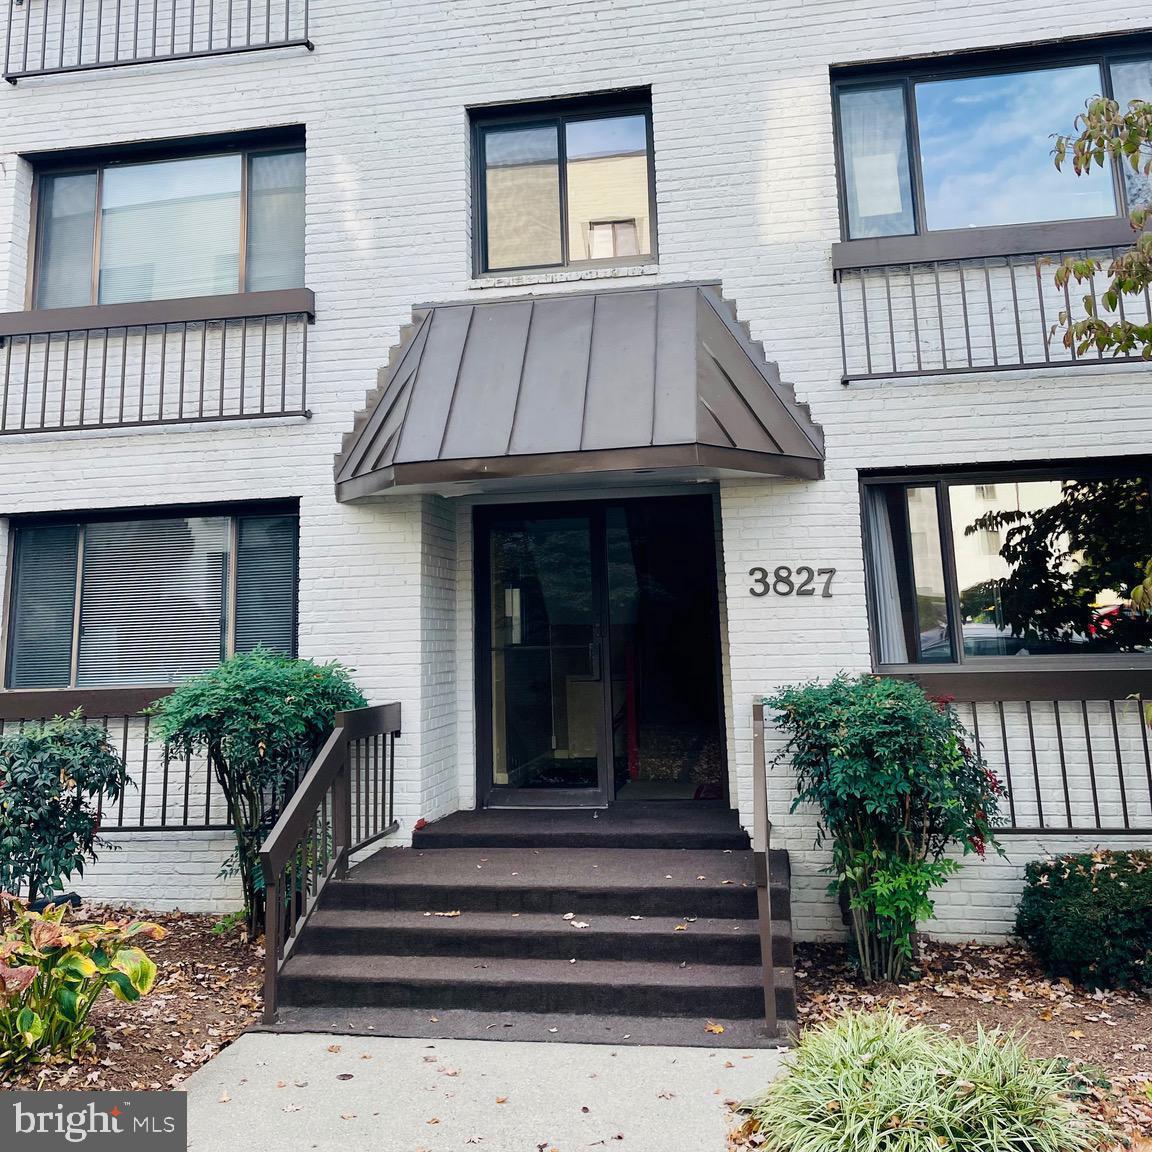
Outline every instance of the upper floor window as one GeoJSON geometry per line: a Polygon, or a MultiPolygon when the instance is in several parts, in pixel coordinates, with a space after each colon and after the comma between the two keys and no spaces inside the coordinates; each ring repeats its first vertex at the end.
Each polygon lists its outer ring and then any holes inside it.
{"type": "Polygon", "coordinates": [[[473,113],[476,193],[477,268],[487,272],[652,259],[655,233],[650,98],[647,93],[609,100],[575,100],[473,113]]]}
{"type": "Polygon", "coordinates": [[[1115,463],[973,476],[956,475],[866,480],[864,491],[875,661],[880,665],[957,663],[985,657],[1079,656],[1105,653],[1152,655],[1152,617],[1135,609],[1129,596],[1152,558],[1152,470],[1115,463]]]}
{"type": "Polygon", "coordinates": [[[1103,94],[1125,106],[1130,99],[1152,99],[1152,52],[1112,51],[1097,45],[1023,54],[1008,64],[1000,52],[993,63],[975,64],[970,60],[915,62],[900,70],[841,72],[835,82],[843,233],[846,240],[1009,225],[1115,217],[1152,201],[1152,185],[1147,178],[1117,164],[1077,178],[1070,163],[1057,172],[1052,155],[1054,135],[1074,133],[1074,121],[1090,97],[1103,94]]]}
{"type": "Polygon", "coordinates": [[[295,508],[265,506],[236,512],[200,510],[19,523],[15,528],[9,616],[8,687],[41,688],[172,684],[214,666],[233,653],[261,647],[295,654],[298,519],[295,508]]]}
{"type": "Polygon", "coordinates": [[[179,156],[142,162],[112,161],[64,171],[43,171],[38,178],[36,255],[33,298],[35,308],[55,308],[302,287],[304,282],[304,151],[296,147],[179,156]]]}

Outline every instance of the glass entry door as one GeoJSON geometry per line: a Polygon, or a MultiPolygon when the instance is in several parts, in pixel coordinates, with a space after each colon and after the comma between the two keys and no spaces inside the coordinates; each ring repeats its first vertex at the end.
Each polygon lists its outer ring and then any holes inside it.
{"type": "Polygon", "coordinates": [[[549,807],[572,804],[589,806],[607,803],[610,778],[610,730],[606,720],[612,706],[604,609],[603,511],[583,505],[569,510],[491,507],[476,510],[478,704],[481,803],[490,806],[517,805],[549,807]]]}

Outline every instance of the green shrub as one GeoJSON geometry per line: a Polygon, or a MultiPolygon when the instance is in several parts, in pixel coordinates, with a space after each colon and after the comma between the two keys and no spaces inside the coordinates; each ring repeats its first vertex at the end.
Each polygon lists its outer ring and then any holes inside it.
{"type": "Polygon", "coordinates": [[[1099,851],[1030,862],[1026,869],[1026,884],[1018,909],[1016,930],[1051,977],[1066,977],[1089,988],[1152,987],[1152,851],[1099,851]]]}
{"type": "Polygon", "coordinates": [[[71,1059],[92,1041],[94,1030],[87,1022],[92,1007],[105,988],[110,988],[117,999],[132,1003],[150,991],[156,979],[156,965],[132,942],[142,937],[160,940],[166,933],[159,925],[145,922],[107,922],[103,924],[67,924],[68,906],[51,907],[42,914],[30,912],[22,902],[0,893],[0,912],[7,915],[0,931],[0,1073],[60,1055],[71,1059]]]}
{"type": "Polygon", "coordinates": [[[948,703],[930,698],[912,682],[870,676],[850,677],[842,674],[825,683],[815,682],[788,688],[764,702],[778,711],[776,724],[789,738],[775,762],[790,757],[796,770],[798,791],[791,810],[809,802],[818,808],[821,821],[816,843],[832,841],[831,892],[846,894],[861,968],[867,980],[900,980],[908,969],[916,925],[935,914],[929,894],[960,866],[944,853],[953,846],[982,856],[989,845],[999,851],[991,831],[997,819],[1000,784],[966,742],[966,733],[948,703]]]}
{"type": "Polygon", "coordinates": [[[944,1148],[974,1152],[1083,1152],[1100,1144],[1104,1130],[1080,1116],[1065,1094],[1070,1074],[1055,1061],[1030,1060],[1018,1038],[980,1031],[975,1042],[946,1036],[888,1013],[848,1014],[831,1024],[804,1033],[787,1073],[761,1096],[740,1106],[749,1115],[765,1152],[939,1152],[944,1148]]]}
{"type": "Polygon", "coordinates": [[[332,730],[336,712],[365,706],[365,699],[351,680],[347,670],[335,663],[321,664],[260,650],[234,656],[217,667],[184,682],[171,694],[152,705],[154,737],[165,744],[167,756],[207,755],[225,797],[237,844],[233,865],[241,880],[248,933],[254,938],[263,926],[264,892],[258,852],[298,778],[304,773],[332,730]]]}
{"type": "Polygon", "coordinates": [[[127,783],[126,765],[110,746],[103,726],[86,723],[79,709],[67,717],[29,725],[0,737],[0,890],[26,893],[29,900],[63,890],[64,881],[73,874],[83,875],[85,859],[95,859],[98,825],[98,801],[117,801],[127,783]]]}

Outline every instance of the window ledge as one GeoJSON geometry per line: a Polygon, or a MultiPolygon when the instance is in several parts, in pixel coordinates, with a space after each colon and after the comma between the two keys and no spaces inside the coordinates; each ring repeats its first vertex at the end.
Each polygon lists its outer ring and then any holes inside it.
{"type": "Polygon", "coordinates": [[[469,290],[499,289],[525,286],[559,284],[615,278],[631,278],[658,275],[659,265],[653,262],[638,264],[571,268],[559,270],[504,274],[488,274],[472,279],[468,285],[469,290]]]}
{"type": "Polygon", "coordinates": [[[311,321],[315,315],[314,292],[306,288],[230,294],[54,309],[45,309],[0,313],[0,337],[105,329],[289,315],[305,315],[311,321]]]}
{"type": "Polygon", "coordinates": [[[44,719],[59,715],[67,715],[79,707],[90,720],[110,716],[134,716],[154,701],[174,692],[174,685],[168,685],[152,687],[40,688],[41,689],[11,688],[0,690],[0,721],[10,722],[25,719],[44,719]]]}
{"type": "Polygon", "coordinates": [[[1121,657],[1111,661],[1102,658],[1072,657],[1062,662],[1052,658],[1028,657],[1026,667],[1011,665],[1011,657],[979,664],[926,666],[922,665],[893,665],[876,667],[875,675],[915,681],[928,692],[962,701],[986,702],[990,701],[1123,700],[1137,693],[1152,699],[1152,659],[1121,657]],[[1041,665],[1032,662],[1044,660],[1041,665]]]}
{"type": "Polygon", "coordinates": [[[868,268],[1003,256],[1038,255],[1132,245],[1136,234],[1125,217],[1106,218],[939,231],[919,235],[878,237],[837,242],[832,247],[832,267],[837,272],[868,268]]]}

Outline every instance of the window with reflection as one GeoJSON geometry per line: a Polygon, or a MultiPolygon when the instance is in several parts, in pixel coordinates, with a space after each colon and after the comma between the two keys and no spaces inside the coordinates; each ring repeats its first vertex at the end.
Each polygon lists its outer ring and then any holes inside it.
{"type": "Polygon", "coordinates": [[[950,230],[1113,217],[1150,203],[1152,190],[1147,177],[1112,165],[1077,178],[1070,164],[1057,172],[1052,157],[1053,136],[1073,133],[1075,120],[1089,98],[1104,93],[1125,106],[1133,99],[1152,99],[1152,57],[1113,56],[1094,50],[1047,65],[1032,58],[1018,66],[976,70],[958,62],[953,72],[936,64],[879,79],[842,80],[836,86],[845,239],[856,239],[950,230]]]}
{"type": "Polygon", "coordinates": [[[989,479],[946,478],[865,485],[869,580],[876,662],[882,664],[953,662],[987,657],[1076,656],[1091,654],[1152,654],[1152,616],[1134,606],[1131,590],[1143,580],[1152,556],[1152,490],[1147,472],[1070,471],[1041,474],[1005,474],[989,479]]]}
{"type": "Polygon", "coordinates": [[[535,107],[474,115],[479,184],[477,200],[480,270],[495,271],[650,258],[653,250],[653,191],[649,100],[598,107],[575,101],[547,108],[535,107]]]}
{"type": "Polygon", "coordinates": [[[34,296],[37,309],[202,296],[301,287],[304,281],[304,151],[294,148],[179,157],[138,163],[111,162],[82,171],[44,172],[39,176],[38,235],[34,296]]]}

